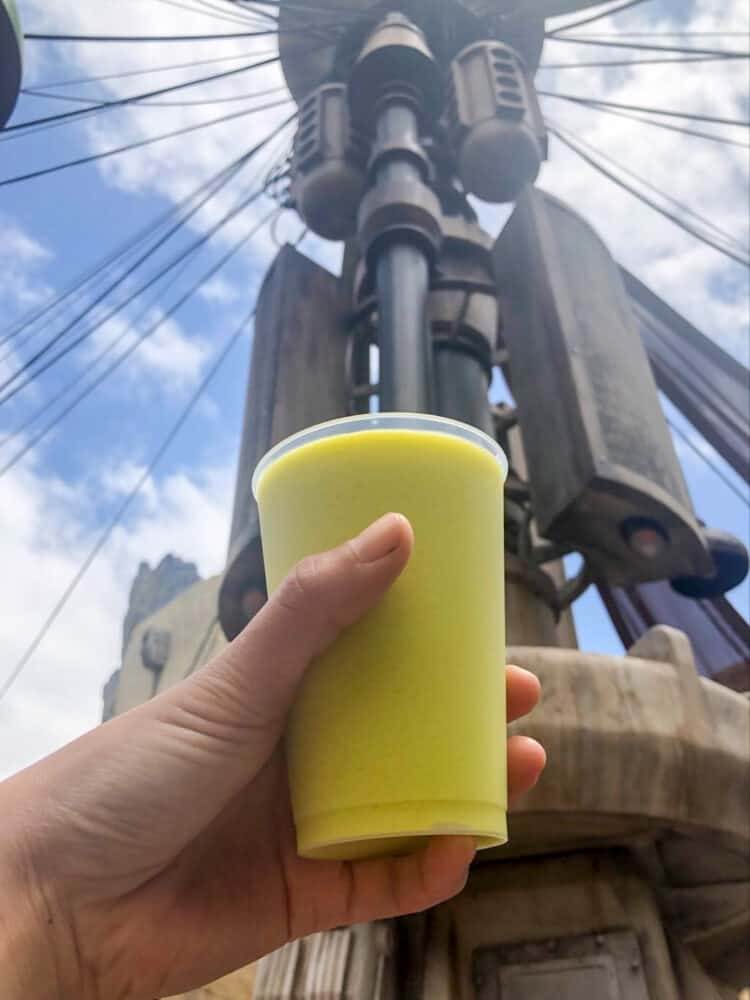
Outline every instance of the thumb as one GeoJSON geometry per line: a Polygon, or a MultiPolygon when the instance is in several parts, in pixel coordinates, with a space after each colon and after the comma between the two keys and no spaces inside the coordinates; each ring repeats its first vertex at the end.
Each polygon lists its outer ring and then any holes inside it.
{"type": "MultiPolygon", "coordinates": [[[[244,750],[251,752],[260,767],[276,746],[297,689],[308,666],[343,631],[375,606],[407,565],[413,546],[413,534],[409,522],[401,515],[387,514],[370,526],[356,538],[331,551],[306,558],[296,566],[245,630],[220,656],[191,679],[201,691],[202,712],[210,712],[212,721],[244,737],[244,750]]],[[[180,694],[187,695],[187,685],[180,694]]]]}
{"type": "MultiPolygon", "coordinates": [[[[84,818],[74,829],[90,831],[92,858],[100,858],[107,844],[117,846],[117,864],[124,873],[122,885],[130,885],[129,865],[138,872],[159,870],[214,821],[224,807],[255,778],[274,753],[297,688],[308,665],[344,629],[377,604],[408,562],[414,541],[410,526],[404,517],[388,514],[345,545],[300,563],[243,633],[221,654],[187,680],[83,737],[78,743],[45,762],[39,785],[52,803],[63,796],[60,812],[68,829],[76,812],[84,818]]],[[[74,858],[83,857],[78,841],[74,858]]]]}

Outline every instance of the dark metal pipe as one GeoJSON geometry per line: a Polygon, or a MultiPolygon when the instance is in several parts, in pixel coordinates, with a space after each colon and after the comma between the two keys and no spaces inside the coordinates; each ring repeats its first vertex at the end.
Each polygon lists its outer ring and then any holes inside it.
{"type": "Polygon", "coordinates": [[[380,381],[380,409],[387,411],[432,412],[430,384],[431,350],[426,318],[426,306],[429,287],[429,266],[424,254],[414,246],[406,244],[392,246],[383,252],[377,266],[377,290],[379,309],[380,381]]]}
{"type": "MultiPolygon", "coordinates": [[[[423,250],[410,241],[395,241],[380,252],[376,267],[376,285],[379,315],[380,377],[380,409],[386,411],[431,412],[433,408],[432,393],[432,354],[430,333],[427,318],[427,305],[429,289],[429,262],[423,250]]],[[[419,137],[417,116],[413,109],[407,105],[389,104],[379,115],[377,130],[379,144],[409,147],[417,143],[419,137]]],[[[396,180],[421,186],[422,182],[419,166],[406,154],[402,159],[395,153],[379,168],[376,183],[396,180]]]]}
{"type": "Polygon", "coordinates": [[[486,371],[477,359],[464,351],[442,348],[436,352],[435,372],[437,411],[440,415],[465,422],[478,428],[493,437],[495,436],[494,423],[488,396],[488,383],[486,371]]]}

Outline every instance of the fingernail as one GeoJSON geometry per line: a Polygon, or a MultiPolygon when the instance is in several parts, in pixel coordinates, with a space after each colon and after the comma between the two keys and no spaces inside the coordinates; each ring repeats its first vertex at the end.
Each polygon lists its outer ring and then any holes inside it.
{"type": "MultiPolygon", "coordinates": [[[[527,669],[514,664],[512,665],[514,670],[521,672],[532,678],[538,682],[538,676],[531,671],[527,669]]],[[[510,664],[507,666],[511,666],[510,664]]]]}
{"type": "Polygon", "coordinates": [[[403,533],[401,529],[401,522],[405,521],[402,515],[391,513],[385,515],[369,526],[358,536],[351,541],[360,560],[365,563],[375,562],[385,557],[400,548],[403,538],[403,533]]]}
{"type": "Polygon", "coordinates": [[[547,762],[547,755],[546,750],[542,744],[538,740],[525,736],[521,736],[518,740],[522,740],[527,746],[532,747],[541,752],[543,762],[541,767],[540,774],[546,766],[547,762]]]}

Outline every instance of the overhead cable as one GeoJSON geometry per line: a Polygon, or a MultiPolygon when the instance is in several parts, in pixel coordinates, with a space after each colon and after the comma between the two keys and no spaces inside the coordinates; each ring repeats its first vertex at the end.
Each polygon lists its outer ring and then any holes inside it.
{"type": "Polygon", "coordinates": [[[258,9],[234,3],[221,3],[217,4],[211,3],[207,0],[194,0],[207,10],[212,10],[231,11],[238,16],[246,18],[246,23],[251,23],[251,18],[253,23],[259,23],[256,19],[261,18],[268,22],[276,23],[279,19],[276,15],[265,9],[258,9]]]}
{"type": "Polygon", "coordinates": [[[245,109],[213,119],[184,127],[105,151],[0,180],[0,188],[50,175],[55,173],[101,160],[163,141],[261,112],[289,104],[291,100],[285,99],[255,108],[245,109]]]}
{"type": "Polygon", "coordinates": [[[747,245],[742,242],[731,234],[723,230],[709,219],[699,213],[689,205],[675,198],[652,183],[631,169],[621,164],[611,156],[598,149],[588,142],[580,137],[575,137],[577,142],[591,153],[643,186],[670,204],[680,212],[691,217],[701,225],[713,232],[714,236],[744,255],[750,252],[747,245]]]}
{"type": "Polygon", "coordinates": [[[81,402],[87,398],[147,340],[162,327],[188,301],[234,257],[280,210],[275,208],[238,241],[206,272],[154,323],[143,332],[91,382],[87,385],[51,420],[28,440],[0,469],[0,478],[6,474],[32,450],[74,410],[81,402]]]}
{"type": "MultiPolygon", "coordinates": [[[[243,25],[248,23],[248,19],[238,14],[206,7],[195,7],[177,0],[157,0],[163,5],[182,10],[194,15],[204,17],[209,17],[226,23],[243,25]]],[[[237,8],[237,10],[242,10],[242,8],[237,8]]]]}
{"type": "Polygon", "coordinates": [[[581,104],[591,110],[638,122],[652,127],[677,133],[700,138],[717,143],[743,148],[750,148],[750,143],[737,140],[711,133],[699,131],[646,117],[625,111],[603,106],[599,104],[581,104]]]}
{"type": "MultiPolygon", "coordinates": [[[[748,246],[732,235],[722,229],[710,220],[703,216],[689,205],[680,201],[658,187],[631,169],[621,164],[616,160],[580,137],[575,137],[577,142],[591,153],[645,187],[670,204],[680,212],[691,217],[700,224],[713,232],[715,236],[744,255],[748,253],[748,246]]],[[[569,131],[568,135],[573,136],[569,131]]]]}
{"type": "Polygon", "coordinates": [[[68,42],[85,43],[148,43],[195,42],[233,40],[244,38],[269,37],[285,34],[309,33],[311,28],[331,30],[342,27],[342,20],[331,23],[324,23],[285,29],[272,28],[222,34],[160,35],[80,35],[33,33],[25,33],[24,38],[28,41],[68,42]]]}
{"type": "Polygon", "coordinates": [[[750,498],[746,492],[744,493],[733,483],[716,462],[715,462],[698,447],[688,434],[667,417],[667,423],[674,433],[703,461],[734,495],[740,499],[746,506],[750,508],[750,498]]]}
{"type": "MultiPolygon", "coordinates": [[[[91,314],[112,292],[126,282],[142,264],[146,262],[198,213],[241,169],[257,149],[238,158],[231,164],[220,171],[201,186],[202,197],[181,217],[120,274],[80,312],[49,340],[44,347],[40,348],[0,385],[0,393],[17,381],[51,350],[58,343],[87,316],[91,314]]],[[[0,398],[0,404],[15,395],[15,390],[0,398]]]]}
{"type": "MultiPolygon", "coordinates": [[[[363,19],[373,15],[371,11],[342,6],[321,4],[307,4],[290,0],[283,0],[283,11],[287,13],[303,13],[318,17],[323,13],[336,15],[353,20],[363,19]]],[[[225,0],[234,8],[261,13],[255,9],[261,7],[267,7],[281,11],[282,5],[276,0],[244,0],[240,3],[233,0],[225,0]]]]}
{"type": "MultiPolygon", "coordinates": [[[[135,108],[194,107],[213,106],[244,102],[255,99],[267,94],[276,93],[288,93],[286,86],[282,86],[244,96],[235,95],[223,98],[188,101],[150,101],[126,106],[135,108]]],[[[31,127],[22,132],[5,137],[0,131],[0,142],[23,138],[49,130],[64,126],[71,121],[64,116],[55,116],[47,123],[31,127]]],[[[82,97],[80,98],[69,98],[73,103],[87,105],[78,112],[78,116],[73,121],[83,121],[100,113],[100,97],[93,101],[82,97]]],[[[267,109],[268,105],[264,104],[258,107],[254,106],[245,109],[250,112],[255,110],[262,111],[267,109]]],[[[54,100],[67,100],[63,95],[48,95],[54,100]]]]}
{"type": "MultiPolygon", "coordinates": [[[[0,339],[0,346],[13,341],[42,318],[60,308],[69,300],[73,301],[82,294],[89,283],[96,283],[116,261],[125,259],[141,244],[159,229],[166,219],[177,213],[178,207],[182,207],[183,201],[164,214],[121,244],[90,268],[79,274],[61,291],[52,295],[43,304],[28,311],[5,328],[0,339]]],[[[29,336],[21,339],[0,356],[0,363],[29,341],[44,331],[41,327],[29,336]]]]}
{"type": "MultiPolygon", "coordinates": [[[[173,272],[166,284],[151,298],[134,318],[128,322],[122,332],[90,361],[83,372],[79,373],[18,426],[0,442],[3,447],[22,434],[69,392],[78,387],[88,374],[128,336],[138,329],[140,323],[175,284],[194,259],[194,255],[206,244],[207,240],[201,239],[192,244],[180,265],[173,272]]],[[[47,425],[9,465],[14,464],[63,420],[67,415],[124,362],[148,339],[196,292],[216,273],[213,267],[208,273],[203,275],[190,289],[187,296],[175,303],[151,326],[147,329],[90,385],[80,392],[70,405],[56,415],[47,425]]],[[[265,193],[265,185],[260,186],[267,167],[264,163],[254,174],[251,189],[256,194],[265,193]]],[[[246,199],[242,199],[226,220],[226,225],[248,206],[246,199]]],[[[156,278],[156,286],[169,274],[169,268],[164,268],[156,278]]],[[[226,263],[227,257],[220,262],[219,267],[226,263]]]]}
{"type": "Polygon", "coordinates": [[[597,32],[591,35],[577,36],[586,39],[634,37],[737,37],[748,38],[748,31],[662,31],[652,31],[648,30],[642,31],[629,31],[622,30],[609,32],[597,32]]]}
{"type": "MultiPolygon", "coordinates": [[[[7,390],[0,400],[0,405],[6,403],[25,387],[87,339],[121,309],[151,287],[163,275],[174,268],[196,247],[206,242],[227,222],[238,212],[248,207],[257,196],[263,193],[262,187],[238,207],[227,212],[194,243],[175,258],[162,270],[97,321],[95,325],[80,335],[54,356],[24,378],[23,374],[27,372],[86,315],[102,302],[109,293],[121,284],[147,259],[168,240],[187,219],[178,222],[121,275],[80,314],[60,332],[54,336],[50,342],[0,385],[0,391],[7,390]]],[[[253,156],[272,141],[293,119],[296,115],[285,121],[248,152],[220,173],[222,187],[253,156]]],[[[214,193],[210,191],[188,214],[187,218],[191,218],[214,193]]]]}
{"type": "Polygon", "coordinates": [[[705,55],[722,56],[729,59],[746,59],[750,56],[750,52],[742,50],[708,49],[692,47],[656,45],[645,43],[638,43],[621,41],[598,40],[581,36],[575,36],[551,34],[546,37],[547,41],[591,46],[620,48],[641,51],[669,52],[690,55],[705,55]]]}
{"type": "Polygon", "coordinates": [[[671,110],[610,101],[601,99],[541,90],[537,90],[540,96],[581,104],[607,107],[687,120],[741,127],[750,127],[750,120],[744,120],[671,110]]]}
{"type": "Polygon", "coordinates": [[[46,116],[8,126],[2,132],[0,138],[4,138],[10,133],[51,122],[74,119],[98,111],[106,111],[173,93],[196,86],[234,77],[247,72],[269,66],[279,61],[279,56],[272,56],[262,61],[231,69],[197,79],[186,81],[134,95],[109,101],[103,101],[91,108],[71,110],[54,116],[46,116]]]}
{"type": "Polygon", "coordinates": [[[240,5],[232,4],[213,3],[208,0],[194,0],[195,3],[199,5],[200,10],[224,17],[230,17],[235,18],[239,24],[260,23],[257,19],[261,17],[268,19],[269,15],[267,11],[259,11],[244,7],[240,5]]]}
{"type": "Polygon", "coordinates": [[[687,223],[678,216],[664,208],[607,169],[604,165],[585,152],[575,140],[566,137],[558,127],[548,123],[549,131],[553,134],[565,145],[596,170],[686,232],[695,238],[745,267],[750,267],[750,259],[746,256],[741,256],[722,244],[717,242],[687,223]]]}
{"type": "Polygon", "coordinates": [[[191,69],[198,66],[216,64],[248,58],[278,54],[276,49],[250,53],[246,52],[235,55],[209,59],[196,60],[163,66],[144,68],[96,76],[81,77],[70,79],[46,81],[29,84],[35,89],[49,89],[107,81],[132,77],[149,75],[183,69],[191,69]]]}
{"type": "MultiPolygon", "coordinates": [[[[35,372],[16,387],[9,389],[27,373],[72,330],[84,319],[92,313],[115,290],[127,281],[139,267],[151,258],[234,177],[247,162],[247,156],[243,155],[211,178],[209,182],[203,186],[203,195],[190,209],[185,216],[180,218],[121,273],[80,312],[0,384],[0,393],[6,392],[0,398],[0,406],[12,398],[17,392],[36,378],[46,367],[35,372]]],[[[79,338],[63,352],[55,356],[56,361],[60,359],[85,338],[79,338]]],[[[111,319],[120,308],[132,300],[128,300],[106,316],[102,323],[111,319]]],[[[97,329],[98,325],[91,330],[87,336],[97,329]]]]}
{"type": "Polygon", "coordinates": [[[606,68],[610,67],[623,68],[634,66],[677,64],[681,66],[690,63],[719,62],[724,61],[734,65],[735,60],[727,58],[723,55],[699,55],[695,56],[660,57],[640,59],[596,61],[557,63],[547,63],[539,65],[539,70],[560,70],[590,68],[606,68]]]}
{"type": "Polygon", "coordinates": [[[627,0],[625,2],[610,8],[602,12],[588,16],[553,29],[547,36],[550,37],[566,31],[605,19],[618,13],[641,4],[649,0],[627,0]]]}
{"type": "MultiPolygon", "coordinates": [[[[260,91],[254,91],[248,94],[227,96],[219,98],[187,101],[139,101],[138,107],[158,108],[171,107],[194,107],[211,106],[221,104],[245,102],[261,97],[283,92],[288,93],[287,85],[282,85],[260,91]]],[[[98,105],[100,101],[80,95],[59,94],[33,89],[23,88],[21,92],[26,95],[50,100],[55,100],[88,105],[98,105]]]]}
{"type": "Polygon", "coordinates": [[[6,697],[62,612],[83,578],[152,475],[192,413],[194,409],[247,327],[254,314],[254,308],[229,338],[172,426],[168,434],[152,457],[146,468],[112,517],[30,644],[0,688],[0,701],[6,697]]]}
{"type": "Polygon", "coordinates": [[[270,36],[278,33],[273,29],[222,34],[173,35],[152,35],[148,36],[128,35],[113,36],[103,35],[71,35],[61,34],[27,33],[23,36],[26,41],[69,42],[83,43],[87,42],[98,43],[148,43],[193,42],[231,40],[242,38],[270,36]]]}
{"type": "MultiPolygon", "coordinates": [[[[103,360],[112,354],[115,349],[128,338],[139,325],[158,305],[160,301],[178,282],[193,261],[189,256],[182,263],[169,277],[162,287],[157,287],[155,294],[147,301],[131,321],[126,323],[116,337],[102,348],[87,364],[85,370],[67,382],[51,396],[45,400],[43,404],[20,423],[15,428],[0,439],[0,448],[4,448],[22,435],[66,396],[103,360]]],[[[55,419],[55,423],[63,417],[59,415],[55,419]]]]}
{"type": "MultiPolygon", "coordinates": [[[[172,218],[180,214],[193,200],[221,177],[232,166],[231,164],[206,180],[130,237],[90,268],[75,277],[67,287],[40,306],[26,313],[5,330],[0,338],[0,345],[10,341],[44,316],[60,306],[68,299],[77,297],[89,283],[102,277],[112,264],[119,260],[124,260],[148,239],[156,234],[172,218]]],[[[2,355],[1,362],[8,355],[2,355]]]]}

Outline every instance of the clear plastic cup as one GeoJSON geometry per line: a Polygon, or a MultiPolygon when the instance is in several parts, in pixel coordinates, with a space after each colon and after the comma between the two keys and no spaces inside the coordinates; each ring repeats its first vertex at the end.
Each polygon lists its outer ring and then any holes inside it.
{"type": "Polygon", "coordinates": [[[258,502],[267,579],[271,593],[301,558],[339,545],[390,510],[404,514],[414,527],[416,546],[406,570],[378,606],[348,630],[312,666],[304,680],[288,723],[287,746],[291,796],[300,855],[310,858],[345,860],[413,851],[434,835],[459,834],[474,836],[480,849],[504,843],[507,839],[506,736],[504,646],[503,487],[508,464],[497,443],[473,427],[443,418],[406,414],[381,414],[341,419],[308,429],[280,443],[258,464],[252,487],[258,502]]]}

